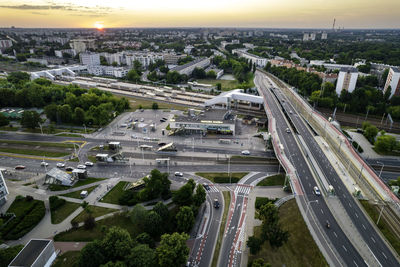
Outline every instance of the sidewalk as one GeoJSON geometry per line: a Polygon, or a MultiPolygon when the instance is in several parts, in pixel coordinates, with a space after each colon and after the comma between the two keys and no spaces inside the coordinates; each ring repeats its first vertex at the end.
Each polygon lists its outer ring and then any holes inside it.
{"type": "Polygon", "coordinates": [[[364,157],[374,158],[378,158],[385,157],[385,156],[380,155],[377,153],[372,149],[372,145],[369,142],[362,134],[350,131],[347,131],[347,132],[351,137],[352,139],[358,143],[363,150],[363,153],[360,154],[364,157]]]}

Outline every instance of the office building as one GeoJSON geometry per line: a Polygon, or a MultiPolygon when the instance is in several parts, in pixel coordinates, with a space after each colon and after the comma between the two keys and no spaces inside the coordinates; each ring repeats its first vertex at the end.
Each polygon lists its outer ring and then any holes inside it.
{"type": "Polygon", "coordinates": [[[85,65],[94,66],[100,65],[100,54],[96,53],[81,53],[79,56],[81,64],[85,65]]]}
{"type": "Polygon", "coordinates": [[[341,94],[342,90],[345,90],[349,92],[353,92],[356,86],[358,75],[358,71],[355,67],[351,67],[349,68],[342,68],[339,73],[337,81],[336,92],[339,96],[341,94]]]}
{"type": "Polygon", "coordinates": [[[242,49],[233,49],[232,52],[232,54],[236,54],[240,57],[241,57],[245,58],[249,60],[258,67],[265,67],[267,63],[267,59],[258,56],[247,52],[246,50],[242,49]]]}
{"type": "Polygon", "coordinates": [[[47,239],[31,239],[25,246],[17,255],[7,267],[50,267],[56,258],[57,256],[54,245],[54,241],[47,239]]]}
{"type": "Polygon", "coordinates": [[[9,193],[3,174],[3,171],[5,170],[0,170],[0,207],[5,204],[5,203],[7,200],[7,196],[9,193]]]}
{"type": "Polygon", "coordinates": [[[384,92],[385,94],[388,89],[390,85],[391,91],[390,98],[395,95],[398,96],[400,96],[400,72],[399,68],[395,67],[391,67],[388,74],[386,82],[384,88],[384,92]]]}
{"type": "Polygon", "coordinates": [[[94,49],[96,48],[94,39],[73,39],[71,40],[70,41],[70,47],[76,51],[76,53],[81,53],[86,51],[90,49],[94,49]]]}
{"type": "Polygon", "coordinates": [[[210,59],[208,58],[200,58],[193,61],[183,65],[177,66],[176,67],[172,69],[172,71],[176,71],[180,73],[180,74],[184,74],[190,76],[195,68],[205,68],[210,65],[210,59]]]}

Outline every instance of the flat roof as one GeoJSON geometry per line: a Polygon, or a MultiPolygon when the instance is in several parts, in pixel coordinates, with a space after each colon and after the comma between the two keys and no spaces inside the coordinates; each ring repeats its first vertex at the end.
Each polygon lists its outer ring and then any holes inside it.
{"type": "Polygon", "coordinates": [[[9,265],[10,266],[31,266],[36,260],[43,251],[52,241],[53,240],[37,239],[31,239],[29,242],[20,252],[13,260],[9,265]]]}
{"type": "Polygon", "coordinates": [[[395,67],[391,67],[394,72],[399,73],[400,73],[400,72],[399,68],[395,67]]]}
{"type": "Polygon", "coordinates": [[[202,58],[200,58],[185,64],[184,65],[180,65],[172,69],[172,71],[179,71],[189,67],[200,62],[209,59],[205,57],[202,58]]]}
{"type": "Polygon", "coordinates": [[[235,123],[234,120],[235,114],[231,112],[230,114],[228,110],[211,109],[213,110],[206,110],[197,115],[193,116],[188,115],[186,116],[179,116],[175,118],[176,123],[177,122],[190,122],[205,123],[206,120],[209,123],[213,122],[214,123],[235,123]]]}
{"type": "Polygon", "coordinates": [[[340,70],[340,72],[345,72],[354,73],[358,73],[358,69],[353,67],[342,67],[340,70]]]}

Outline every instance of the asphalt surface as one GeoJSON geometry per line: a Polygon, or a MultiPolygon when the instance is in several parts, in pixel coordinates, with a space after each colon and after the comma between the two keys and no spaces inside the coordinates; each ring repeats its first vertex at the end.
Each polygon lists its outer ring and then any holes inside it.
{"type": "MultiPolygon", "coordinates": [[[[299,133],[303,138],[307,146],[313,155],[325,177],[331,185],[335,188],[335,192],[349,216],[363,238],[366,244],[382,266],[400,266],[400,264],[370,223],[356,202],[356,201],[347,189],[319,146],[310,130],[284,95],[280,93],[280,89],[275,89],[278,98],[283,104],[282,100],[286,100],[283,105],[299,133]]],[[[327,220],[331,223],[331,229],[327,230],[326,233],[346,264],[350,266],[361,266],[366,264],[351,244],[346,236],[341,236],[343,232],[337,228],[336,222],[332,223],[334,220],[329,210],[326,206],[319,211],[316,205],[311,205],[314,211],[321,223],[327,220]],[[332,235],[334,228],[337,235],[332,235]]],[[[308,195],[312,191],[312,185],[307,184],[300,173],[306,170],[296,163],[294,163],[300,175],[303,186],[308,195]]],[[[294,134],[283,133],[280,128],[280,136],[286,140],[291,138],[285,138],[294,134]]],[[[288,140],[289,150],[297,146],[292,143],[288,140]]],[[[295,161],[302,156],[300,155],[290,157],[295,161]]],[[[280,127],[284,127],[281,121],[277,120],[280,127]]],[[[318,206],[325,204],[323,201],[319,201],[318,206]]],[[[278,105],[274,105],[274,109],[279,110],[278,105]]],[[[267,93],[272,97],[271,92],[267,93]]]]}
{"type": "MultiPolygon", "coordinates": [[[[295,140],[294,133],[286,133],[286,128],[290,127],[281,111],[281,107],[277,103],[274,96],[271,92],[262,74],[256,72],[256,84],[261,91],[266,95],[267,103],[271,110],[272,114],[276,120],[276,124],[277,132],[284,147],[285,152],[288,155],[291,162],[295,167],[297,171],[299,179],[302,185],[306,200],[308,203],[308,208],[313,210],[316,219],[319,223],[320,229],[324,229],[325,234],[333,245],[336,251],[332,254],[339,254],[340,259],[338,264],[343,264],[349,266],[367,266],[365,262],[358,252],[351,243],[338,224],[329,209],[323,197],[315,195],[313,188],[317,185],[309,168],[305,159],[301,153],[300,149],[295,140]],[[330,228],[326,228],[326,223],[329,222],[330,228]]],[[[324,240],[326,238],[317,231],[316,232],[320,240],[324,240]]],[[[329,251],[329,247],[326,243],[327,251],[329,251]]]]}

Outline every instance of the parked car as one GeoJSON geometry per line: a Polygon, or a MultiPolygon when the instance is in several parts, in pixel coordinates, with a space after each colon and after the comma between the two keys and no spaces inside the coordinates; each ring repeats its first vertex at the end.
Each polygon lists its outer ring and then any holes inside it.
{"type": "Polygon", "coordinates": [[[144,122],[144,118],[142,118],[141,117],[140,122],[144,122]]]}
{"type": "Polygon", "coordinates": [[[64,168],[65,166],[65,164],[63,163],[58,163],[55,165],[59,168],[64,168]]]}
{"type": "Polygon", "coordinates": [[[76,166],[78,167],[76,168],[81,169],[86,169],[86,166],[82,164],[76,166]]]}
{"type": "Polygon", "coordinates": [[[84,165],[88,166],[92,166],[95,164],[92,162],[88,161],[84,163],[86,164],[84,165]]]}
{"type": "Polygon", "coordinates": [[[181,172],[175,172],[175,176],[182,177],[183,177],[183,173],[181,172]]]}
{"type": "Polygon", "coordinates": [[[250,151],[248,150],[244,150],[240,152],[242,153],[240,154],[245,155],[250,155],[250,151]]]}
{"type": "Polygon", "coordinates": [[[17,165],[15,168],[17,170],[24,169],[27,168],[23,165],[17,165]]]}
{"type": "Polygon", "coordinates": [[[161,147],[166,145],[166,143],[165,142],[162,142],[158,143],[158,147],[159,145],[161,147]]]}
{"type": "Polygon", "coordinates": [[[132,134],[131,137],[133,139],[137,139],[138,137],[136,135],[132,134]]]}

